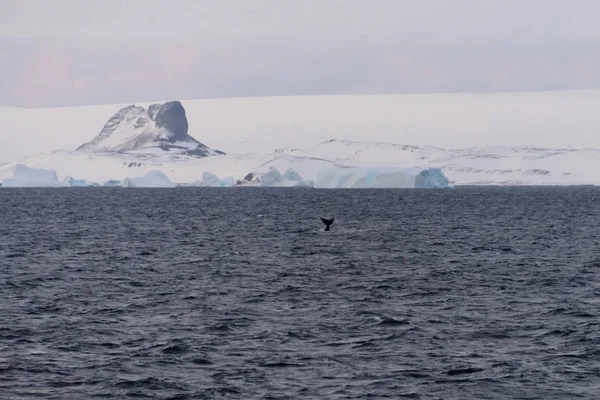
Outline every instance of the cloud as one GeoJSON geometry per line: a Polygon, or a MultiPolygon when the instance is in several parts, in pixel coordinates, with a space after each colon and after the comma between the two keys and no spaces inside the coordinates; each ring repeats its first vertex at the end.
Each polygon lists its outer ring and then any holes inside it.
{"type": "Polygon", "coordinates": [[[432,0],[418,2],[410,0],[129,0],[52,0],[2,0],[0,19],[0,89],[0,104],[36,106],[86,104],[211,97],[359,93],[419,93],[469,91],[513,91],[600,87],[600,26],[596,21],[600,6],[596,0],[432,0]]]}
{"type": "Polygon", "coordinates": [[[508,42],[536,42],[564,40],[600,40],[600,29],[596,17],[600,12],[600,3],[595,0],[479,0],[428,0],[419,2],[410,0],[252,0],[90,0],[83,2],[79,0],[3,0],[3,11],[0,17],[0,39],[121,40],[150,40],[155,41],[231,39],[250,38],[257,40],[358,41],[366,43],[397,42],[463,43],[508,42]]]}
{"type": "Polygon", "coordinates": [[[51,101],[52,97],[60,94],[61,91],[69,91],[72,87],[71,61],[57,46],[45,45],[36,49],[25,57],[16,80],[12,81],[12,88],[11,93],[17,104],[29,104],[31,98],[39,97],[47,101],[51,101]]]}
{"type": "Polygon", "coordinates": [[[226,46],[212,46],[189,42],[155,42],[25,43],[0,46],[0,52],[6,52],[9,66],[0,77],[0,87],[11,88],[0,92],[0,104],[32,107],[149,101],[214,97],[328,94],[420,93],[474,91],[525,91],[600,87],[600,44],[564,45],[463,45],[423,47],[405,46],[331,46],[327,44],[257,44],[233,41],[226,46]]]}

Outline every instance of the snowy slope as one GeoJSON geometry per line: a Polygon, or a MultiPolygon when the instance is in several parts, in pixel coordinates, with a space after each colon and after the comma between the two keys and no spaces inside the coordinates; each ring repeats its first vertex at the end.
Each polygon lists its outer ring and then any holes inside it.
{"type": "MultiPolygon", "coordinates": [[[[305,148],[329,139],[337,139],[437,146],[447,148],[499,146],[523,146],[573,148],[600,148],[600,89],[594,90],[518,93],[480,94],[311,96],[215,99],[182,101],[189,124],[189,134],[211,147],[231,153],[269,152],[279,148],[305,148]]],[[[132,104],[115,104],[94,106],[38,109],[0,108],[0,161],[16,161],[21,158],[58,149],[73,150],[94,138],[110,118],[121,109],[132,104]]],[[[153,102],[135,104],[147,109],[153,102]]]]}

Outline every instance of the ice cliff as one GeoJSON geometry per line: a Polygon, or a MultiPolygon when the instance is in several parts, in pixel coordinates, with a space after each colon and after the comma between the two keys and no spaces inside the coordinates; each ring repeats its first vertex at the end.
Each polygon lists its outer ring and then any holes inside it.
{"type": "Polygon", "coordinates": [[[122,181],[121,186],[125,187],[146,188],[171,188],[176,186],[162,171],[154,170],[146,173],[144,176],[132,178],[127,178],[122,181]]]}
{"type": "Polygon", "coordinates": [[[449,187],[449,182],[447,178],[440,169],[436,168],[350,168],[334,167],[320,173],[315,183],[315,188],[444,188],[449,187]]]}
{"type": "Polygon", "coordinates": [[[58,180],[56,171],[52,170],[40,169],[30,167],[20,164],[16,164],[14,170],[13,177],[5,179],[2,183],[2,188],[19,187],[66,187],[70,186],[68,178],[63,181],[58,180]]]}

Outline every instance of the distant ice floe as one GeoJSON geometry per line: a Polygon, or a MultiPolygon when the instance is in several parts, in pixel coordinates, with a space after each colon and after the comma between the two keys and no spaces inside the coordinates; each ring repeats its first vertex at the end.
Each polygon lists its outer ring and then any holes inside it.
{"type": "Polygon", "coordinates": [[[153,170],[148,172],[142,177],[131,178],[127,178],[122,181],[121,186],[125,187],[144,188],[171,188],[177,186],[161,171],[157,170],[153,170]]]}

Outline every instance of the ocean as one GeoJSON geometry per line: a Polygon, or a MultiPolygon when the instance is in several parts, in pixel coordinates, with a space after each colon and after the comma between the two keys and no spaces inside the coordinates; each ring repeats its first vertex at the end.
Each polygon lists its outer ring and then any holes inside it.
{"type": "Polygon", "coordinates": [[[600,187],[460,187],[440,190],[327,190],[287,188],[225,188],[130,189],[112,188],[0,189],[0,398],[5,399],[334,399],[596,399],[600,390],[600,187]],[[336,217],[329,233],[320,218],[336,217]]]}

